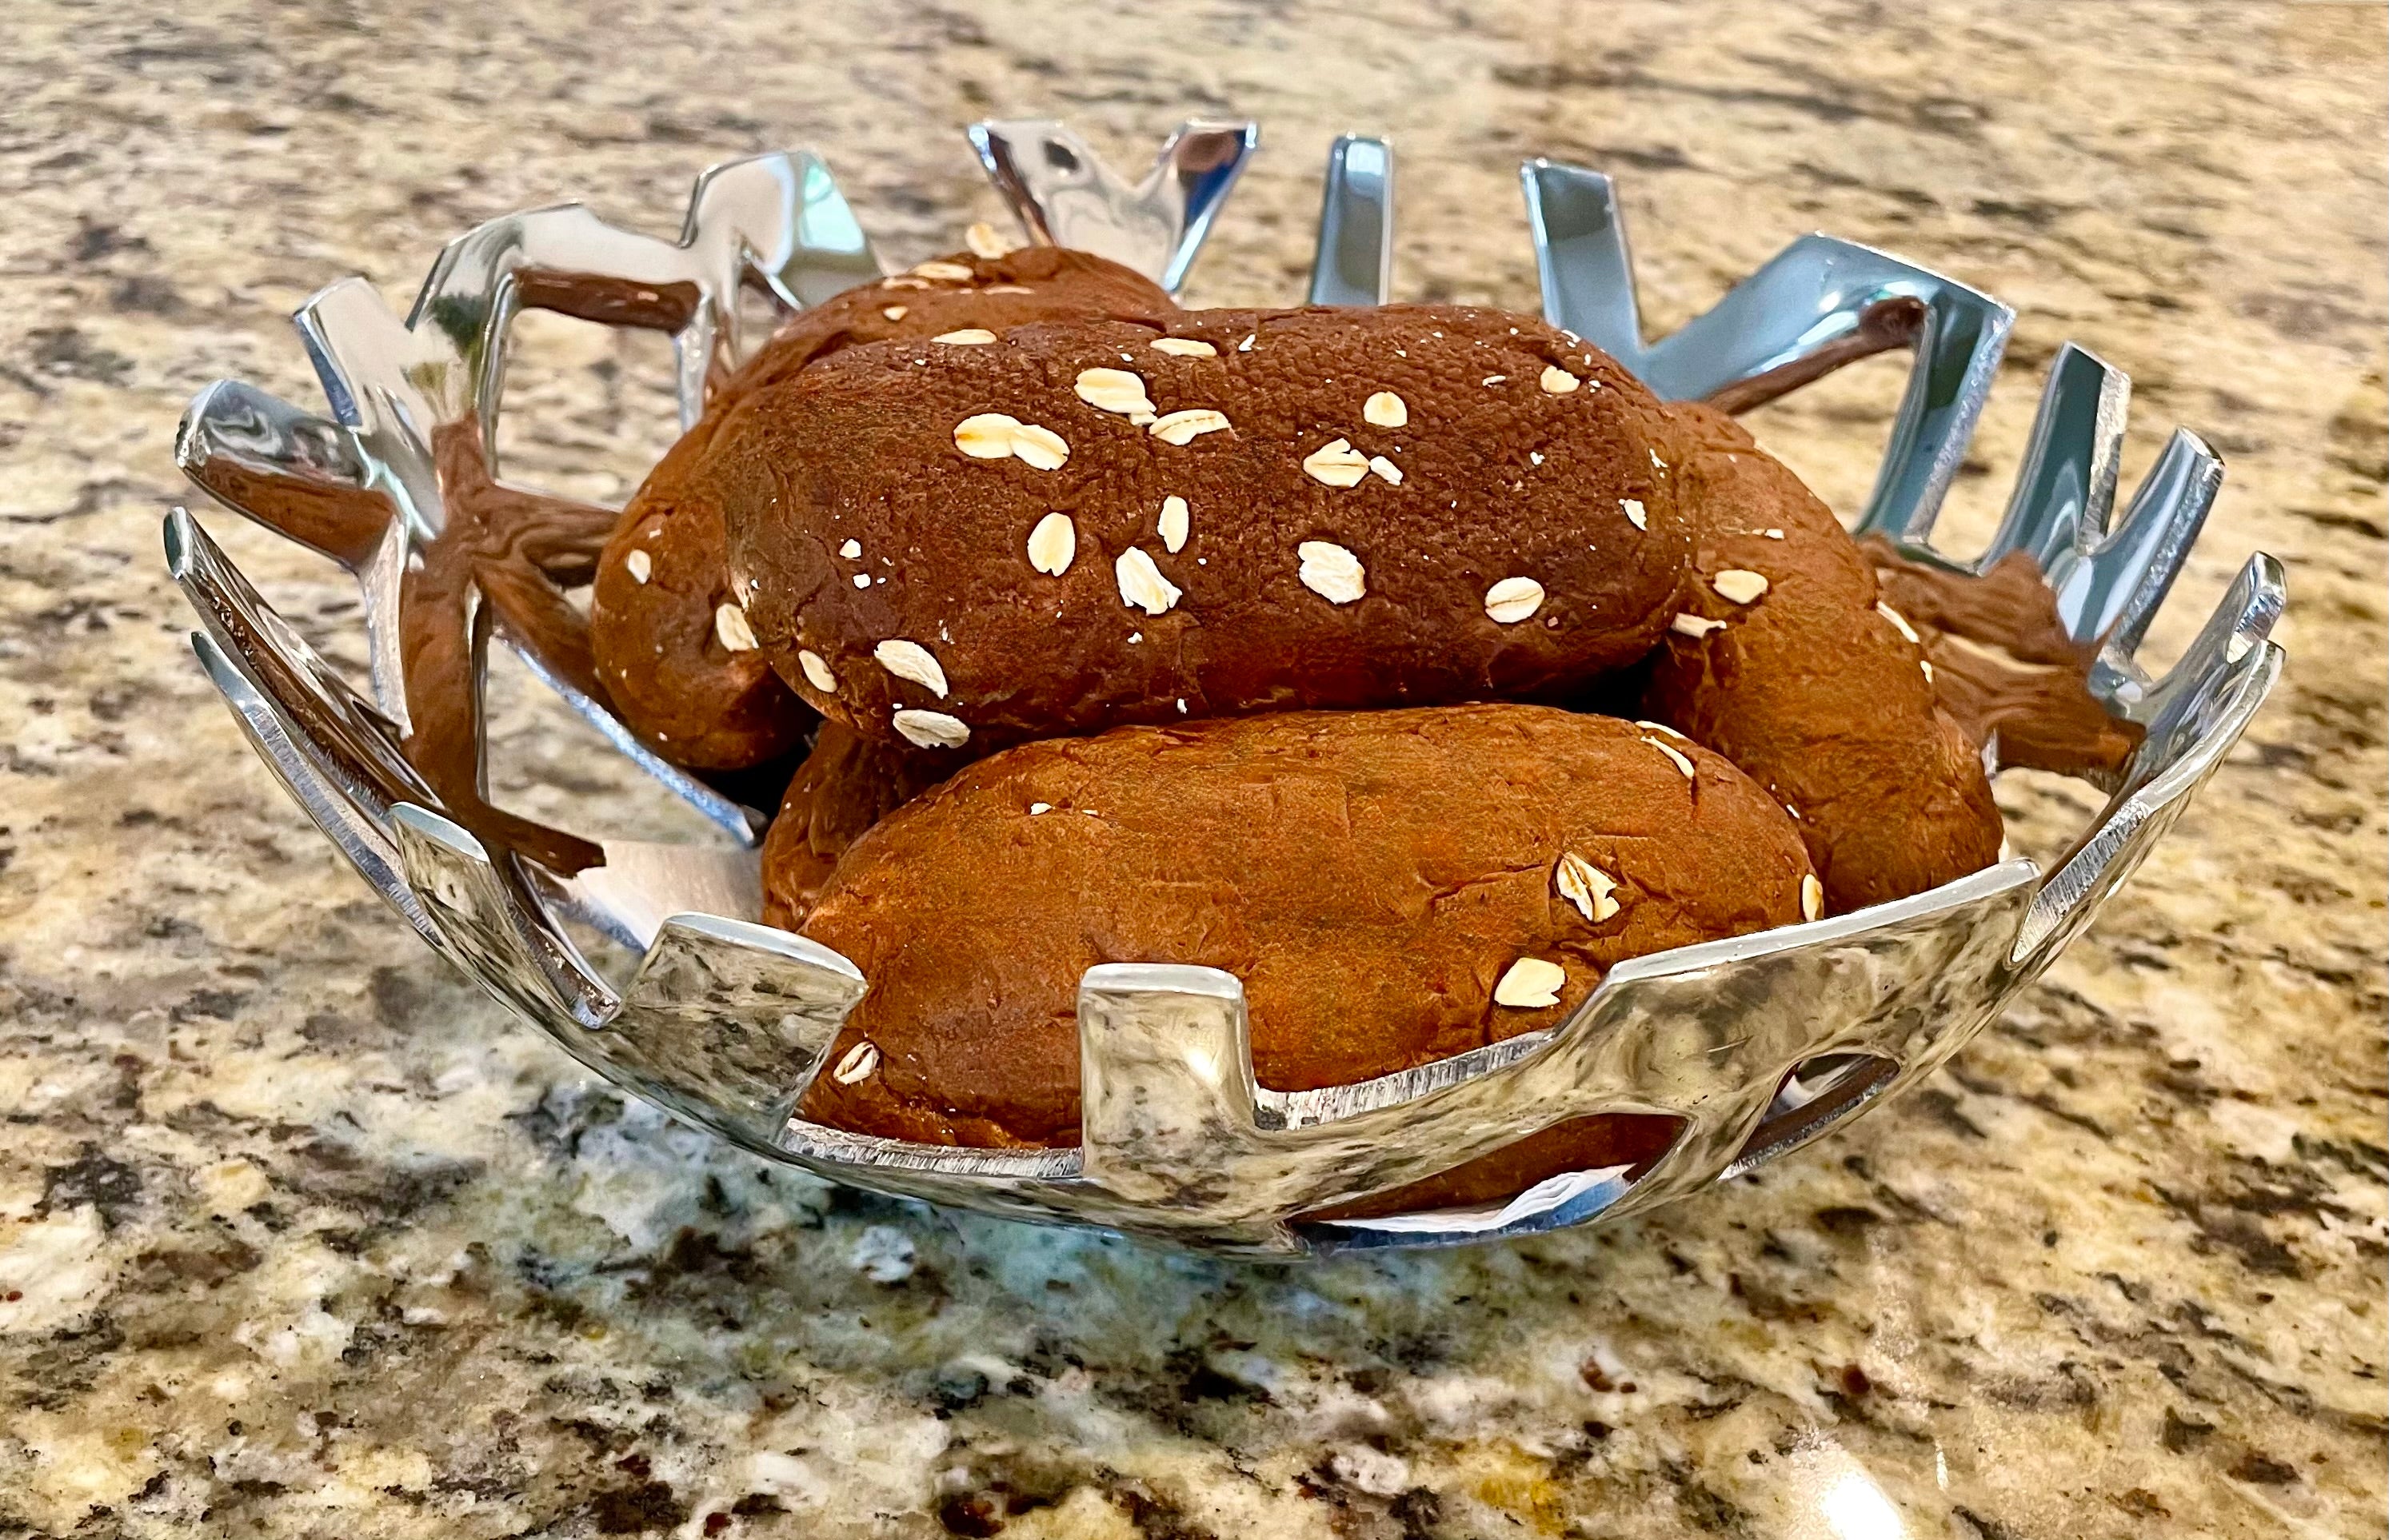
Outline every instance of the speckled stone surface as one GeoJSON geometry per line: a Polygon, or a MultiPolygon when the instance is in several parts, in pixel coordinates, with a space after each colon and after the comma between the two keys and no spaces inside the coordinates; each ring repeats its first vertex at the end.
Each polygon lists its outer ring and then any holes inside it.
{"type": "MultiPolygon", "coordinates": [[[[739,1535],[2061,1537],[2381,1534],[2383,1467],[2384,13],[2340,5],[1482,4],[977,6],[16,4],[0,32],[0,1535],[739,1535]],[[1248,1268],[874,1201],[762,1166],[623,1101],[447,972],[343,868],[254,761],[192,665],[157,543],[180,406],[218,375],[316,399],[286,314],[315,286],[360,272],[402,303],[441,240],[491,214],[569,197],[665,231],[703,163],[783,144],[824,148],[883,247],[914,260],[995,210],[958,134],[974,116],[1061,113],[1129,164],[1185,112],[1261,117],[1269,143],[1195,274],[1196,300],[1267,302],[1299,293],[1321,154],[1340,129],[1393,130],[1402,157],[1404,295],[1531,304],[1514,163],[1540,151],[1621,172],[1651,319],[1672,326],[1799,231],[1819,226],[1917,256],[2019,305],[2017,343],[1948,522],[1988,528],[2055,345],[2075,337],[2134,374],[2133,477],[2177,421],[2204,429],[2231,461],[2227,491],[2153,646],[2176,647],[2252,547],[2289,562],[2291,666],[2274,702],[2155,859],[2046,981],[1926,1090],[1764,1174],[1618,1228],[1465,1253],[1248,1268]]],[[[560,325],[528,337],[515,474],[618,498],[668,430],[658,350],[560,325]]],[[[504,686],[500,783],[517,804],[590,825],[694,830],[515,683],[504,686]]],[[[1846,508],[1859,496],[1900,366],[1882,360],[1759,415],[1755,426],[1846,508]]],[[[354,596],[336,573],[215,512],[210,527],[335,658],[357,661],[354,596]]],[[[2054,847],[2091,806],[2077,787],[2003,787],[2021,846],[2054,847]]]]}

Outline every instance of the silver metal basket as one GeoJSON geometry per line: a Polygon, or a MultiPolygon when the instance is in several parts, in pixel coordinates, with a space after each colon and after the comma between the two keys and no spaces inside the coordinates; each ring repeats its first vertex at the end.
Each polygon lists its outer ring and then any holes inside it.
{"type": "MultiPolygon", "coordinates": [[[[474,681],[492,632],[629,756],[734,836],[728,848],[607,843],[605,864],[568,878],[475,836],[399,752],[409,727],[397,614],[406,565],[447,521],[430,439],[439,424],[473,423],[493,460],[511,319],[563,274],[612,281],[633,299],[597,318],[671,332],[683,424],[701,411],[709,372],[750,350],[737,303],[742,284],[789,313],[883,271],[822,160],[804,151],[761,156],[705,172],[677,243],[622,232],[571,205],[493,220],[446,248],[403,323],[358,278],[322,290],[296,316],[331,405],[318,417],[233,381],[198,395],[177,440],[185,473],[224,503],[305,539],[249,490],[271,479],[382,493],[393,514],[377,539],[332,551],[360,579],[372,660],[371,695],[358,694],[270,609],[184,508],[167,518],[168,563],[204,623],[192,644],[262,757],[352,864],[427,942],[597,1073],[748,1150],[859,1187],[1024,1218],[1105,1226],[1228,1252],[1271,1255],[1514,1236],[1631,1214],[1774,1158],[1932,1073],[2040,974],[2137,866],[2238,737],[2280,673],[2280,566],[2255,554],[2175,668],[2153,680],[2132,658],[2217,495],[2220,462],[2192,433],[2179,431],[2111,530],[2127,380],[2071,343],[2054,361],[2008,515],[1981,566],[2021,549],[2040,565],[2073,637],[2098,647],[2093,693],[2146,734],[2101,813],[2050,873],[2016,858],[1918,897],[1837,918],[1636,959],[1618,966],[1565,1025],[1367,1083],[1288,1094],[1256,1086],[1239,981],[1212,968],[1123,963],[1091,968],[1079,989],[1083,1139],[1076,1150],[964,1150],[856,1136],[792,1115],[866,979],[841,955],[755,921],[758,815],[724,790],[657,759],[552,657],[504,622],[474,626],[474,681]],[[1298,1216],[1423,1178],[1563,1121],[1601,1112],[1669,1114],[1683,1131],[1654,1165],[1554,1177],[1501,1209],[1323,1223],[1298,1216]],[[567,917],[593,923],[645,950],[628,987],[610,987],[566,935],[567,917]]],[[[2013,313],[1983,293],[1878,251],[1820,235],[1800,238],[1671,337],[1645,344],[1612,184],[1598,172],[1537,159],[1522,174],[1547,315],[1610,351],[1667,397],[1763,401],[1863,353],[1910,345],[1916,360],[1861,528],[1942,566],[1925,540],[1988,391],[2013,313]]],[[[985,169],[1032,239],[1103,252],[1176,289],[1259,136],[1255,123],[1187,122],[1132,186],[1059,123],[1007,121],[969,130],[985,169]]],[[[1383,303],[1392,253],[1392,151],[1382,139],[1344,137],[1330,153],[1310,300],[1383,303]]]]}

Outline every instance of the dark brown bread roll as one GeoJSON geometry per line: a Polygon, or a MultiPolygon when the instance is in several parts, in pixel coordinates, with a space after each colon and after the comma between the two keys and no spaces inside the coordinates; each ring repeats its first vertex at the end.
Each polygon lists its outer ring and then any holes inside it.
{"type": "Polygon", "coordinates": [[[1081,319],[1020,327],[983,341],[852,346],[747,398],[723,423],[690,479],[726,517],[734,578],[752,629],[788,682],[822,711],[872,735],[977,751],[1023,739],[1220,714],[1554,695],[1642,655],[1666,628],[1691,543],[1663,452],[1670,426],[1664,406],[1604,355],[1525,316],[1452,307],[1184,312],[1164,324],[1081,319]]]}
{"type": "Polygon", "coordinates": [[[1880,601],[1873,570],[1829,509],[1725,415],[1702,406],[1677,408],[1684,440],[1680,476],[1695,530],[1694,573],[1645,692],[1646,710],[1736,763],[1794,812],[1834,913],[1908,896],[1977,870],[1997,859],[2002,829],[1977,749],[1936,702],[1929,667],[1908,619],[1880,601]]]}
{"type": "Polygon", "coordinates": [[[589,627],[598,673],[623,719],[667,759],[696,769],[731,770],[776,757],[795,748],[813,716],[777,678],[729,598],[722,516],[700,470],[723,417],[738,401],[845,348],[893,338],[920,337],[1090,313],[1158,319],[1177,312],[1167,292],[1125,267],[1086,253],[1035,247],[991,259],[957,254],[846,293],[795,318],[716,392],[703,419],[676,443],[634,496],[599,563],[589,627]]]}
{"type": "Polygon", "coordinates": [[[1079,1132],[1076,989],[1087,967],[1118,961],[1204,964],[1234,973],[1246,989],[1258,1078],[1274,1089],[1307,1089],[1369,1079],[1561,1021],[1622,958],[1796,922],[1820,898],[1798,835],[1776,802],[1724,759],[1660,730],[1534,706],[1486,705],[1390,712],[1278,714],[1032,743],[981,760],[888,816],[846,852],[801,931],[853,959],[871,984],[803,1102],[803,1116],[859,1132],[973,1146],[1067,1145],[1079,1132]]]}
{"type": "Polygon", "coordinates": [[[775,675],[729,600],[724,532],[718,508],[688,487],[689,471],[701,462],[714,422],[709,416],[676,443],[641,487],[600,557],[593,592],[589,631],[596,668],[620,719],[667,760],[696,770],[738,770],[775,758],[795,749],[813,716],[775,675]]]}
{"type": "Polygon", "coordinates": [[[1942,569],[1907,557],[1877,537],[1860,542],[1886,601],[1918,630],[1933,667],[1936,698],[1979,749],[1995,749],[1999,763],[2104,780],[2119,774],[2146,734],[2140,725],[2110,715],[2088,688],[2097,649],[2075,643],[2065,630],[2051,592],[2029,554],[2013,551],[1981,575],[1942,569]]]}
{"type": "Polygon", "coordinates": [[[866,738],[833,720],[822,721],[810,752],[791,778],[761,850],[764,892],[763,923],[785,929],[796,930],[811,910],[836,863],[849,846],[881,818],[952,771],[954,758],[866,738]]]}

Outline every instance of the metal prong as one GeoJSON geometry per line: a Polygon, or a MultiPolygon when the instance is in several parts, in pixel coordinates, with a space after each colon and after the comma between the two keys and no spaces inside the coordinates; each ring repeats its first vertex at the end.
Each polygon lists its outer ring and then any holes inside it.
{"type": "Polygon", "coordinates": [[[2049,373],[2017,480],[2001,523],[1976,568],[1983,571],[2012,552],[2022,550],[2046,573],[2074,547],[2094,541],[2106,529],[2116,488],[2129,393],[2129,377],[2070,340],[2059,351],[2049,373]]]}
{"type": "Polygon", "coordinates": [[[1820,353],[1846,353],[1887,300],[1921,303],[1925,311],[1915,335],[1915,360],[1859,531],[1882,533],[1898,543],[1923,540],[1970,440],[2013,321],[2013,311],[1968,286],[1856,243],[1813,235],[1802,237],[1730,291],[1716,306],[1651,349],[1643,377],[1663,398],[1705,400],[1738,384],[1790,369],[1820,353]]]}
{"type": "MultiPolygon", "coordinates": [[[[712,166],[698,176],[681,241],[687,248],[724,247],[731,261],[722,265],[734,283],[742,263],[787,309],[811,308],[882,274],[882,264],[826,163],[813,151],[767,154],[712,166]]],[[[735,302],[722,305],[725,336],[735,354],[744,356],[746,339],[738,335],[735,302]]]]}
{"type": "Polygon", "coordinates": [[[2114,655],[2128,656],[2135,651],[2187,558],[2219,491],[2223,474],[2222,460],[2197,435],[2179,427],[2135,494],[2122,520],[2108,539],[2094,547],[2060,554],[2048,567],[2048,578],[2067,631],[2077,643],[2099,643],[2114,655]]]}
{"type": "MultiPolygon", "coordinates": [[[[448,245],[434,264],[403,326],[362,279],[330,286],[304,305],[296,319],[348,442],[343,466],[351,483],[390,496],[400,513],[369,541],[354,529],[337,554],[354,571],[364,594],[374,691],[379,710],[402,731],[412,731],[398,614],[405,572],[417,542],[436,537],[446,520],[431,439],[439,425],[475,421],[492,448],[510,318],[524,302],[566,307],[593,320],[671,330],[681,363],[679,391],[683,426],[700,414],[719,337],[737,341],[736,290],[743,273],[754,271],[781,303],[823,296],[877,269],[857,223],[817,158],[803,154],[763,156],[715,168],[698,179],[680,244],[614,228],[576,204],[492,220],[448,245]],[[522,286],[533,272],[602,283],[589,301],[522,286]]],[[[504,627],[505,643],[620,750],[719,826],[749,844],[758,836],[760,817],[696,777],[667,763],[524,635],[504,627]]],[[[194,406],[194,422],[208,422],[213,390],[194,406]]],[[[274,463],[283,476],[305,475],[305,465],[274,463]]]]}
{"type": "Polygon", "coordinates": [[[410,889],[400,868],[397,849],[376,819],[324,771],[298,727],[209,634],[193,631],[189,640],[204,671],[234,713],[252,746],[284,787],[365,881],[436,950],[448,952],[447,941],[410,889]]]}
{"type": "Polygon", "coordinates": [[[1144,274],[1172,294],[1178,292],[1220,205],[1258,144],[1259,125],[1251,121],[1188,121],[1172,134],[1145,178],[1132,187],[1109,170],[1080,136],[1056,121],[983,121],[967,131],[987,173],[1033,241],[1092,251],[1144,274]]]}
{"type": "Polygon", "coordinates": [[[1731,289],[1717,305],[1667,338],[1643,345],[1627,244],[1609,178],[1581,168],[1532,159],[1522,170],[1548,318],[1609,351],[1663,398],[1756,403],[1840,364],[1913,337],[1916,358],[1859,532],[1877,532],[1901,544],[1922,542],[1973,434],[2013,319],[2013,311],[1968,286],[1863,246],[1819,235],[1801,237],[1731,289]]]}
{"type": "Polygon", "coordinates": [[[2145,695],[2133,714],[2146,724],[2161,756],[2171,752],[2168,744],[2184,735],[2204,736],[2213,730],[2208,715],[2218,692],[2229,677],[2247,670],[2246,655],[2269,645],[2269,633],[2286,606],[2285,572],[2279,560],[2258,552],[2249,558],[2179,660],[2145,695]]]}
{"type": "Polygon", "coordinates": [[[330,777],[359,813],[378,825],[392,800],[430,796],[429,789],[395,746],[395,731],[371,703],[362,698],[273,610],[223,554],[185,509],[176,507],[165,520],[164,538],[169,571],[206,626],[212,646],[231,659],[286,719],[293,738],[313,751],[321,771],[330,777]]]}
{"type": "Polygon", "coordinates": [[[1337,137],[1329,153],[1309,299],[1310,304],[1370,306],[1385,304],[1390,295],[1394,236],[1394,166],[1392,147],[1385,139],[1347,134],[1337,137]]]}
{"type": "Polygon", "coordinates": [[[425,360],[424,350],[362,278],[351,278],[320,290],[293,317],[339,421],[351,431],[373,487],[390,496],[396,513],[370,554],[354,569],[364,597],[373,692],[377,707],[404,732],[411,729],[398,607],[405,564],[414,540],[437,534],[445,518],[428,436],[446,403],[428,399],[417,385],[437,381],[460,402],[470,401],[460,362],[425,360]]]}
{"type": "Polygon", "coordinates": [[[2285,602],[2283,571],[2274,557],[2253,554],[2178,664],[2145,694],[2127,699],[2129,714],[2147,724],[2147,734],[2108,805],[2044,885],[2012,946],[2020,968],[2035,974],[2090,922],[2107,897],[2128,878],[2239,738],[2280,674],[2284,654],[2267,638],[2285,602]]]}
{"type": "Polygon", "coordinates": [[[466,971],[493,994],[544,1025],[561,1021],[586,1028],[600,1025],[616,1007],[617,999],[541,913],[522,885],[497,870],[482,844],[465,828],[443,816],[409,803],[391,808],[391,828],[407,884],[466,971]]]}
{"type": "Polygon", "coordinates": [[[615,1066],[637,1076],[644,1090],[687,1115],[724,1130],[750,1147],[770,1152],[782,1127],[819,1070],[823,1058],[868,986],[850,960],[810,940],[762,925],[703,914],[678,914],[665,921],[602,1037],[615,1066]]]}
{"type": "Polygon", "coordinates": [[[1629,251],[1611,178],[1592,170],[1536,159],[1522,164],[1521,176],[1540,282],[1543,313],[1552,325],[1569,330],[1613,355],[1639,377],[1644,374],[1645,355],[1629,251]]]}
{"type": "MultiPolygon", "coordinates": [[[[435,534],[443,520],[429,435],[437,425],[470,411],[472,383],[452,356],[428,358],[423,344],[388,308],[371,284],[353,276],[329,286],[309,298],[293,317],[338,420],[352,430],[374,484],[395,495],[402,514],[420,534],[435,534]]],[[[441,320],[460,325],[478,317],[442,316],[441,320]]]]}
{"type": "Polygon", "coordinates": [[[759,855],[754,848],[728,848],[661,842],[604,840],[605,864],[583,870],[557,885],[579,914],[628,945],[643,948],[652,946],[669,917],[678,914],[704,914],[745,922],[760,916],[762,899],[759,855]]]}
{"type": "Polygon", "coordinates": [[[1882,530],[1897,542],[1920,541],[1930,528],[1970,443],[2013,322],[2013,311],[1979,292],[1933,274],[1940,286],[1924,298],[1927,312],[1913,364],[1860,526],[1882,530]]]}
{"type": "Polygon", "coordinates": [[[218,380],[197,395],[178,427],[174,450],[178,468],[223,504],[352,569],[366,561],[380,540],[387,518],[368,523],[356,516],[357,494],[369,490],[370,474],[347,427],[307,413],[241,381],[218,380]],[[289,496],[292,488],[324,490],[324,497],[289,496]]]}
{"type": "Polygon", "coordinates": [[[1225,1198],[1223,1162],[1250,1141],[1256,1126],[1256,1088],[1242,984],[1233,974],[1208,967],[1150,964],[1104,964],[1087,970],[1078,992],[1083,1167],[1086,1177],[1121,1198],[1171,1207],[1192,1200],[1225,1198]]]}

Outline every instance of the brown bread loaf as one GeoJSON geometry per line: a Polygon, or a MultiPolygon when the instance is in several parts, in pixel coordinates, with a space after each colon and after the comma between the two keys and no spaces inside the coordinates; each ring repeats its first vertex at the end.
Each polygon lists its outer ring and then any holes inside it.
{"type": "Polygon", "coordinates": [[[1455,307],[1183,312],[1166,324],[1075,319],[1019,327],[981,341],[853,345],[744,399],[715,433],[688,485],[722,509],[746,619],[788,683],[816,707],[868,734],[976,752],[1028,738],[1254,711],[1552,696],[1643,655],[1666,627],[1691,542],[1662,452],[1670,427],[1665,407],[1604,355],[1525,316],[1455,307]]]}
{"type": "Polygon", "coordinates": [[[1167,292],[1125,267],[1086,253],[1034,247],[992,259],[958,255],[924,263],[911,273],[858,287],[793,319],[715,394],[705,415],[665,456],[629,504],[598,566],[589,629],[597,671],[622,719],[666,758],[695,769],[732,770],[776,757],[795,748],[813,715],[782,683],[728,602],[722,517],[700,472],[715,432],[736,402],[845,348],[893,338],[924,338],[973,327],[999,328],[1082,312],[1159,319],[1177,312],[1167,292]]]}
{"type": "Polygon", "coordinates": [[[791,778],[760,851],[764,888],[763,923],[794,931],[811,910],[836,863],[849,846],[881,818],[952,771],[953,757],[866,738],[834,720],[822,721],[810,752],[791,778]]]}
{"type": "Polygon", "coordinates": [[[1675,409],[1684,439],[1679,470],[1694,528],[1693,573],[1646,689],[1645,709],[1736,763],[1793,811],[1835,913],[1914,894],[1977,870],[1997,859],[2002,828],[1975,745],[1936,702],[1929,666],[1912,627],[1895,608],[1880,603],[1874,571],[1828,508],[1724,414],[1698,405],[1675,409]]]}
{"type": "Polygon", "coordinates": [[[1067,1145],[1078,1138],[1077,985],[1088,967],[1116,961],[1204,964],[1233,973],[1246,986],[1258,1080],[1284,1090],[1356,1083],[1563,1021],[1616,962],[1635,955],[1796,922],[1820,899],[1798,834],[1775,801],[1724,759],[1663,731],[1531,705],[1482,705],[1389,712],[1277,714],[1031,743],[981,760],[888,816],[849,849],[803,923],[801,933],[850,957],[871,983],[803,1102],[803,1116],[862,1133],[976,1146],[1067,1145]]]}

